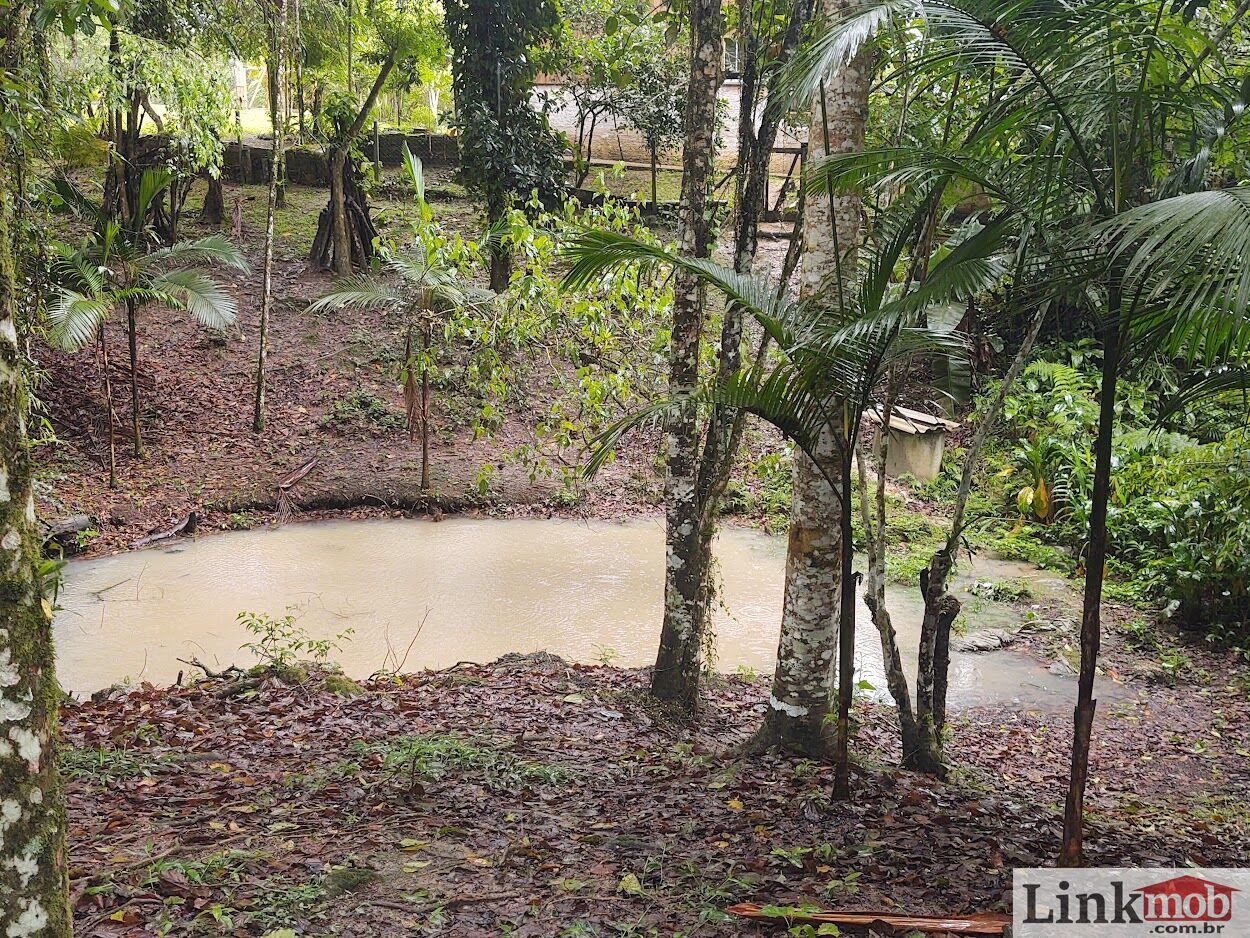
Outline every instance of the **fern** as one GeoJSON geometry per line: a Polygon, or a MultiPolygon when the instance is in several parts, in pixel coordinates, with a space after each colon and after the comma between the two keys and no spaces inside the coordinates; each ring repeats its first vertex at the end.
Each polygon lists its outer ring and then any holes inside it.
{"type": "Polygon", "coordinates": [[[1024,372],[1027,387],[1030,381],[1036,382],[1037,390],[1043,390],[1048,386],[1055,394],[1072,397],[1083,397],[1092,400],[1095,384],[1087,374],[1066,363],[1041,359],[1029,363],[1024,372]]]}

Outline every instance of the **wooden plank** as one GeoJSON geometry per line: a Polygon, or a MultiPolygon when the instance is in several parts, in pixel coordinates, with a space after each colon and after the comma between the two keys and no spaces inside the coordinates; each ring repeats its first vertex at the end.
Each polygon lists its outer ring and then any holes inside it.
{"type": "Polygon", "coordinates": [[[1005,928],[1011,921],[1010,917],[1000,913],[982,913],[971,916],[912,916],[889,913],[855,912],[843,912],[830,909],[805,912],[796,911],[784,918],[774,914],[765,914],[760,906],[754,903],[740,903],[725,910],[730,914],[747,919],[772,921],[778,924],[811,923],[830,923],[840,926],[866,928],[878,924],[900,932],[917,931],[927,934],[946,934],[980,936],[1002,936],[1005,928]]]}

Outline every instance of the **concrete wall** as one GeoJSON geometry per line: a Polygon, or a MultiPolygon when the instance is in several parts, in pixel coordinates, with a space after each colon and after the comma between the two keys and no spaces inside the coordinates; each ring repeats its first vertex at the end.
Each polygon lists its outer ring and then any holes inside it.
{"type": "Polygon", "coordinates": [[[888,443],[885,470],[886,475],[891,478],[898,478],[906,473],[921,482],[931,482],[939,476],[944,452],[945,430],[935,430],[924,433],[910,433],[891,428],[888,432],[888,443]]]}
{"type": "MultiPolygon", "coordinates": [[[[610,115],[601,117],[596,127],[592,157],[605,160],[647,163],[650,156],[641,134],[632,128],[618,125],[610,115]]],[[[548,114],[553,128],[566,134],[573,144],[577,138],[577,110],[570,96],[559,83],[549,82],[535,86],[535,105],[539,107],[544,96],[550,103],[548,114]]],[[[722,145],[717,155],[718,163],[733,163],[737,156],[741,88],[738,80],[728,80],[720,88],[720,97],[728,103],[721,132],[722,145]]],[[[792,157],[776,153],[773,158],[773,172],[785,173],[792,157]]],[[[777,139],[777,147],[798,147],[800,140],[782,132],[777,139]]],[[[661,156],[661,162],[680,164],[680,146],[661,156]]]]}

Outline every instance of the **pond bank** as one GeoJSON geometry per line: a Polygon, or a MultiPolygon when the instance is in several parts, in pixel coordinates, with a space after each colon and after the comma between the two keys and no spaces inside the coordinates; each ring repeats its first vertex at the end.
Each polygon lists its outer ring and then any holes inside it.
{"type": "MultiPolygon", "coordinates": [[[[946,784],[899,771],[890,710],[861,704],[854,800],[831,804],[828,767],[771,754],[738,761],[731,750],[756,727],[768,692],[760,682],[713,681],[704,717],[691,726],[673,726],[647,703],[642,672],[511,656],[499,662],[369,684],[362,696],[338,696],[317,678],[293,688],[275,678],[239,690],[220,680],[168,691],[145,688],[65,708],[70,833],[78,933],[135,936],[156,933],[163,921],[176,933],[263,935],[277,928],[365,937],[411,930],[448,935],[652,935],[699,928],[701,934],[737,934],[742,927],[722,921],[724,908],[738,901],[791,904],[804,899],[862,909],[942,914],[1002,910],[1013,867],[1050,863],[1057,850],[1070,714],[968,710],[954,720],[949,755],[957,770],[946,784]]],[[[1246,692],[1181,685],[1099,709],[1093,756],[1088,860],[1093,864],[1237,865],[1250,849],[1244,794],[1250,781],[1250,762],[1238,749],[1250,733],[1246,692]]]]}

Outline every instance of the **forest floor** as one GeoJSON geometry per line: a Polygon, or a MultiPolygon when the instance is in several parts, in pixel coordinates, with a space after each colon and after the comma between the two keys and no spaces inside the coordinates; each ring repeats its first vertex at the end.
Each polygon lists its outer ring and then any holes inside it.
{"type": "MultiPolygon", "coordinates": [[[[550,936],[781,933],[784,929],[732,920],[724,910],[737,902],[928,914],[1008,912],[1012,867],[1051,864],[1057,851],[1070,736],[1069,711],[963,710],[953,717],[947,754],[955,769],[945,783],[896,769],[898,746],[890,708],[858,704],[852,800],[830,801],[830,766],[773,754],[740,758],[735,752],[764,714],[768,687],[759,681],[713,678],[702,718],[687,726],[671,722],[646,698],[644,672],[570,665],[540,654],[379,681],[358,688],[340,678],[231,676],[171,690],[127,689],[64,709],[72,874],[77,933],[88,937],[187,934],[550,936]]],[[[1239,865],[1250,850],[1249,677],[1239,669],[1205,685],[1145,686],[1099,709],[1093,753],[1087,852],[1091,865],[1239,865]]]]}

